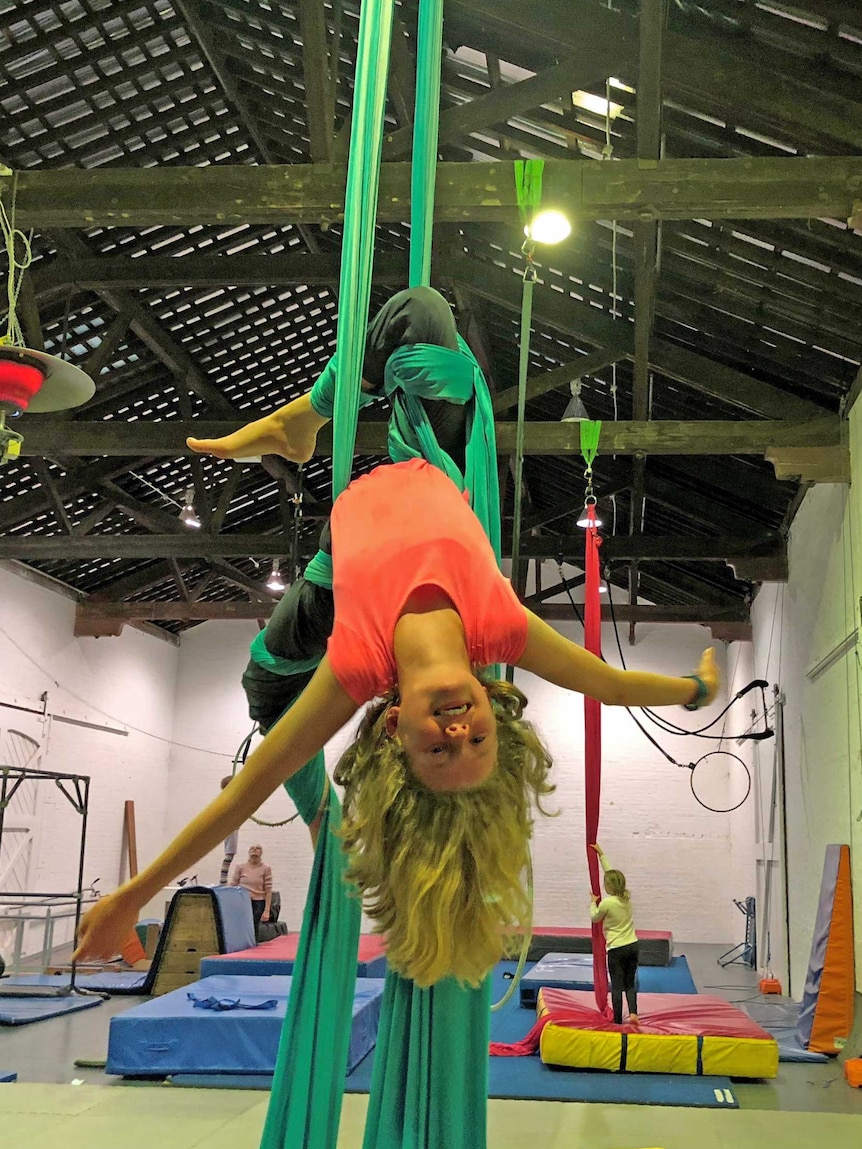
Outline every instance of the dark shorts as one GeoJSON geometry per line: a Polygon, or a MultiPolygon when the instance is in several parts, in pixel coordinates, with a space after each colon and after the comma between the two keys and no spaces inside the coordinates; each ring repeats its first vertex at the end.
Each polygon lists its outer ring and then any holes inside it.
{"type": "MultiPolygon", "coordinates": [[[[368,383],[382,392],[386,361],[399,346],[426,343],[458,350],[457,331],[453,314],[442,295],[430,288],[419,287],[397,293],[377,312],[368,329],[363,374],[368,383]]],[[[296,660],[323,656],[333,627],[334,611],[332,591],[298,578],[290,587],[276,606],[266,629],[266,648],[275,656],[296,660]]],[[[313,672],[287,676],[276,674],[251,660],[241,679],[247,697],[250,717],[265,731],[275,723],[290,703],[299,696],[311,679],[313,672]]],[[[468,411],[466,406],[439,400],[421,399],[431,425],[441,447],[463,472],[468,411]]],[[[328,523],[321,534],[320,549],[331,554],[331,537],[328,523]]]]}

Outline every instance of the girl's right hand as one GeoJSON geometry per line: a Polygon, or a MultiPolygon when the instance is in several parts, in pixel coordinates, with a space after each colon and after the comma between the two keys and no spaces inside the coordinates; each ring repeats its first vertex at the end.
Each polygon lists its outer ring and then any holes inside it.
{"type": "Polygon", "coordinates": [[[78,944],[72,958],[76,962],[89,959],[101,959],[108,960],[118,955],[136,926],[140,907],[136,899],[130,897],[128,890],[121,890],[101,898],[86,914],[82,920],[78,936],[78,944]]]}

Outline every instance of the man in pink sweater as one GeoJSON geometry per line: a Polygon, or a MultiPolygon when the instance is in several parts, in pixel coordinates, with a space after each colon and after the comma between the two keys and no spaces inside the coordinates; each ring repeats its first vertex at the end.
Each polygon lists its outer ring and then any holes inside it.
{"type": "Polygon", "coordinates": [[[232,886],[241,886],[250,892],[256,937],[260,922],[269,922],[272,891],[272,877],[271,868],[262,862],[262,846],[253,844],[249,849],[248,861],[235,864],[230,881],[232,886]]]}

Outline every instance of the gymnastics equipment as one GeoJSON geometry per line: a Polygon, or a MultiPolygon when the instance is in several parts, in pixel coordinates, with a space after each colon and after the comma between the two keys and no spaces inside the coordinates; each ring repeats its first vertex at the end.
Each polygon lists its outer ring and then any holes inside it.
{"type": "Polygon", "coordinates": [[[54,994],[47,996],[31,996],[26,990],[22,990],[24,996],[0,995],[0,1027],[17,1027],[91,1008],[101,1005],[103,1000],[102,996],[58,996],[54,994]]]}
{"type": "MultiPolygon", "coordinates": [[[[224,975],[205,977],[175,991],[136,1006],[110,1019],[106,1073],[121,1076],[163,1076],[174,1073],[217,1074],[270,1074],[274,1072],[280,1034],[291,992],[292,977],[224,975]]],[[[375,1044],[383,991],[382,979],[364,979],[357,981],[353,1001],[348,1047],[347,1072],[351,1071],[375,1044]]],[[[298,1072],[305,1077],[304,1066],[298,1072]]]]}
{"type": "Polygon", "coordinates": [[[833,1055],[842,1051],[853,1027],[855,990],[853,913],[849,846],[845,845],[828,845],[826,849],[819,901],[797,1030],[798,1041],[807,1050],[833,1055]]]}
{"type": "MultiPolygon", "coordinates": [[[[583,421],[579,424],[581,447],[586,466],[585,473],[586,482],[585,511],[588,523],[585,536],[584,646],[590,652],[601,659],[601,619],[599,551],[601,540],[597,531],[595,498],[592,492],[592,464],[597,453],[601,426],[599,422],[583,421]]],[[[601,703],[585,694],[584,699],[585,748],[584,752],[586,853],[592,894],[600,899],[602,891],[598,854],[590,846],[598,841],[601,794],[601,703]]],[[[592,922],[593,982],[596,1007],[602,1014],[608,1010],[608,976],[605,937],[601,921],[592,922]]]]}
{"type": "Polygon", "coordinates": [[[740,964],[752,969],[757,967],[756,946],[756,912],[755,899],[752,895],[741,901],[735,898],[733,900],[736,907],[745,916],[745,925],[744,940],[720,956],[717,963],[723,967],[733,964],[740,964]]]}
{"type": "MultiPolygon", "coordinates": [[[[51,781],[81,819],[77,863],[77,881],[75,890],[70,892],[55,892],[8,890],[0,892],[0,899],[7,898],[26,906],[29,900],[31,905],[48,908],[49,916],[51,909],[61,905],[74,907],[74,927],[73,936],[77,936],[85,894],[83,886],[90,780],[89,776],[43,770],[26,766],[16,767],[0,764],[0,848],[2,843],[6,815],[16,795],[25,782],[39,782],[51,781]]],[[[76,966],[72,963],[69,980],[56,991],[64,996],[80,993],[76,983],[76,966]]],[[[16,997],[25,996],[29,990],[24,986],[19,986],[12,991],[16,997]]],[[[20,954],[21,936],[19,932],[13,964],[14,969],[20,954]]],[[[46,932],[45,953],[46,961],[50,956],[49,940],[46,932]]],[[[30,991],[44,997],[46,990],[30,991]]],[[[5,992],[0,988],[0,997],[5,992]]]]}
{"type": "MultiPolygon", "coordinates": [[[[520,1004],[522,1008],[535,1009],[541,988],[553,988],[588,991],[594,989],[593,978],[592,956],[587,954],[549,953],[522,977],[520,984],[520,1004]]],[[[693,994],[697,992],[685,957],[674,958],[671,966],[657,967],[641,967],[638,971],[638,993],[693,994]]]]}
{"type": "MultiPolygon", "coordinates": [[[[259,944],[249,949],[228,953],[211,955],[201,961],[200,976],[231,974],[242,974],[254,976],[283,975],[293,974],[301,935],[294,933],[259,944]]],[[[384,978],[386,971],[385,944],[378,935],[362,935],[359,939],[356,972],[358,978],[384,978]]]]}
{"type": "Polygon", "coordinates": [[[144,984],[144,992],[158,997],[188,985],[199,978],[201,959],[215,953],[228,953],[249,948],[255,941],[250,895],[241,887],[194,887],[180,889],[172,898],[151,966],[150,975],[144,984]]]}
{"type": "Polygon", "coordinates": [[[772,1078],[777,1075],[779,1055],[776,1040],[735,1006],[722,999],[704,995],[654,994],[638,995],[638,1029],[616,1025],[595,1009],[589,993],[552,988],[540,990],[538,1001],[538,1022],[530,1037],[538,1044],[543,1064],[634,1073],[665,1073],[752,1078],[772,1078]]]}
{"type": "MultiPolygon", "coordinates": [[[[592,954],[592,930],[581,927],[534,927],[527,955],[527,961],[538,961],[547,954],[553,952],[580,954],[592,954]]],[[[639,966],[669,966],[673,958],[673,934],[667,931],[636,930],[639,946],[639,966]]]]}
{"type": "Polygon", "coordinates": [[[853,1087],[862,1088],[862,1058],[855,1058],[845,1060],[843,1072],[848,1084],[853,1087]]]}

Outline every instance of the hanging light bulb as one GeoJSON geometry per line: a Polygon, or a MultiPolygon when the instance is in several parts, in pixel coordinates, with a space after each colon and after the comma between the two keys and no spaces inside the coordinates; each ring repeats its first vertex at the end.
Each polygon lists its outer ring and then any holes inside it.
{"type": "Polygon", "coordinates": [[[595,508],[597,501],[594,495],[588,495],[585,500],[584,506],[577,522],[577,526],[584,529],[588,529],[592,526],[598,528],[603,525],[602,521],[598,517],[590,518],[589,513],[590,508],[595,508]]]}
{"type": "Polygon", "coordinates": [[[564,241],[571,233],[572,227],[569,221],[561,212],[554,210],[545,210],[536,214],[530,223],[524,229],[525,235],[534,242],[549,245],[553,245],[564,241]]]}
{"type": "Polygon", "coordinates": [[[589,416],[581,399],[581,380],[572,380],[570,385],[571,393],[571,397],[561,418],[563,422],[589,421],[589,416]]]}
{"type": "Polygon", "coordinates": [[[280,574],[280,561],[274,558],[271,571],[266,583],[267,589],[276,592],[283,592],[285,589],[285,584],[280,574]]]}
{"type": "Polygon", "coordinates": [[[185,501],[178,516],[181,522],[187,527],[191,529],[197,529],[201,528],[201,522],[195,510],[194,503],[194,488],[188,488],[185,495],[185,501]]]}

